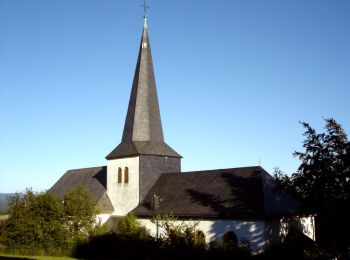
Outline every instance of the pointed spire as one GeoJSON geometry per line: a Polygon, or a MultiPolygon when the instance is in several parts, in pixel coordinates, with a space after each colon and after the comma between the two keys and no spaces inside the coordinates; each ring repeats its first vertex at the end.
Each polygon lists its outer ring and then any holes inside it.
{"type": "Polygon", "coordinates": [[[147,16],[145,14],[144,19],[144,28],[147,28],[147,16]]]}
{"type": "Polygon", "coordinates": [[[151,51],[146,22],[147,15],[146,10],[147,6],[145,4],[144,26],[140,45],[138,58],[133,81],[127,114],[121,143],[105,158],[110,159],[139,155],[155,155],[173,157],[182,157],[177,153],[164,142],[161,120],[158,101],[151,51]]]}

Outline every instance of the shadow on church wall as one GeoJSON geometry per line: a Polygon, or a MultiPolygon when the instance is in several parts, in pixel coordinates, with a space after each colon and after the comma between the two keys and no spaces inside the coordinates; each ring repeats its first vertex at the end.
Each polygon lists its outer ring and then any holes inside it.
{"type": "Polygon", "coordinates": [[[238,176],[228,173],[224,173],[220,174],[221,182],[225,182],[225,188],[229,187],[228,194],[222,196],[206,192],[200,192],[195,190],[189,189],[187,191],[193,201],[202,206],[209,207],[211,216],[207,216],[215,218],[210,224],[209,231],[210,239],[222,243],[224,233],[231,230],[237,235],[239,244],[248,244],[250,248],[253,252],[260,252],[266,246],[267,242],[266,232],[264,218],[264,200],[261,180],[255,176],[238,176]]]}

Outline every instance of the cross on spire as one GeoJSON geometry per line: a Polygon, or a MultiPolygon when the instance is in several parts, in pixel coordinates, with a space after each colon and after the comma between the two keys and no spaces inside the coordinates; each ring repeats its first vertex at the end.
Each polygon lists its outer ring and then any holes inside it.
{"type": "Polygon", "coordinates": [[[147,17],[147,10],[149,7],[146,3],[146,1],[144,0],[144,4],[140,5],[144,8],[144,17],[147,17]]]}
{"type": "Polygon", "coordinates": [[[143,1],[145,2],[141,5],[144,9],[144,28],[147,28],[147,9],[150,7],[146,4],[146,0],[143,1]]]}
{"type": "MultiPolygon", "coordinates": [[[[121,143],[106,157],[108,160],[138,156],[159,156],[164,158],[165,162],[167,157],[176,158],[181,158],[181,156],[169,146],[165,142],[162,128],[160,112],[157,94],[156,84],[152,59],[151,48],[147,28],[143,27],[140,45],[130,97],[129,104],[122,137],[121,143]]],[[[147,179],[149,175],[140,176],[140,183],[142,182],[141,177],[147,179]]],[[[169,161],[168,165],[175,163],[175,161],[169,161]]],[[[151,179],[147,182],[152,186],[150,183],[151,179]]],[[[164,172],[162,170],[158,172],[164,172]]]]}

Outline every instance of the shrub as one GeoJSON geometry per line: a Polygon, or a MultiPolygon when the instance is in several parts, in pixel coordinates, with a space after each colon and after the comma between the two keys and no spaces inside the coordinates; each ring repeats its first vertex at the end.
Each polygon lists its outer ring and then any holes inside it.
{"type": "Polygon", "coordinates": [[[140,224],[136,217],[132,214],[128,214],[120,219],[117,225],[117,233],[124,236],[136,238],[141,239],[146,239],[150,237],[150,235],[149,231],[145,227],[140,224]]]}

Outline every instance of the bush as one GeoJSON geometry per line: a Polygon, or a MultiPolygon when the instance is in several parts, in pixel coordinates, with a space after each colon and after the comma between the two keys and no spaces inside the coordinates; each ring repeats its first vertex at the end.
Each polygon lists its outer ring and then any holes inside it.
{"type": "Polygon", "coordinates": [[[160,238],[153,238],[149,233],[138,221],[134,215],[127,215],[119,220],[115,234],[111,232],[100,236],[92,237],[86,242],[82,242],[77,246],[75,257],[87,259],[233,259],[250,259],[249,251],[241,248],[235,248],[231,250],[224,250],[222,246],[212,247],[207,247],[203,233],[197,229],[198,222],[193,222],[187,223],[179,221],[174,216],[158,216],[151,220],[164,228],[164,232],[160,238]]]}
{"type": "Polygon", "coordinates": [[[78,245],[75,252],[75,257],[79,258],[90,259],[102,259],[106,258],[121,259],[138,259],[153,258],[157,253],[157,249],[160,248],[157,241],[150,237],[142,239],[138,237],[131,235],[111,233],[100,235],[101,236],[91,237],[87,242],[83,242],[78,245]],[[144,257],[140,257],[141,254],[144,257]]]}
{"type": "Polygon", "coordinates": [[[149,238],[151,236],[148,230],[138,222],[137,218],[132,214],[129,214],[119,220],[117,227],[117,233],[123,236],[137,238],[142,240],[145,239],[149,238]]]}

